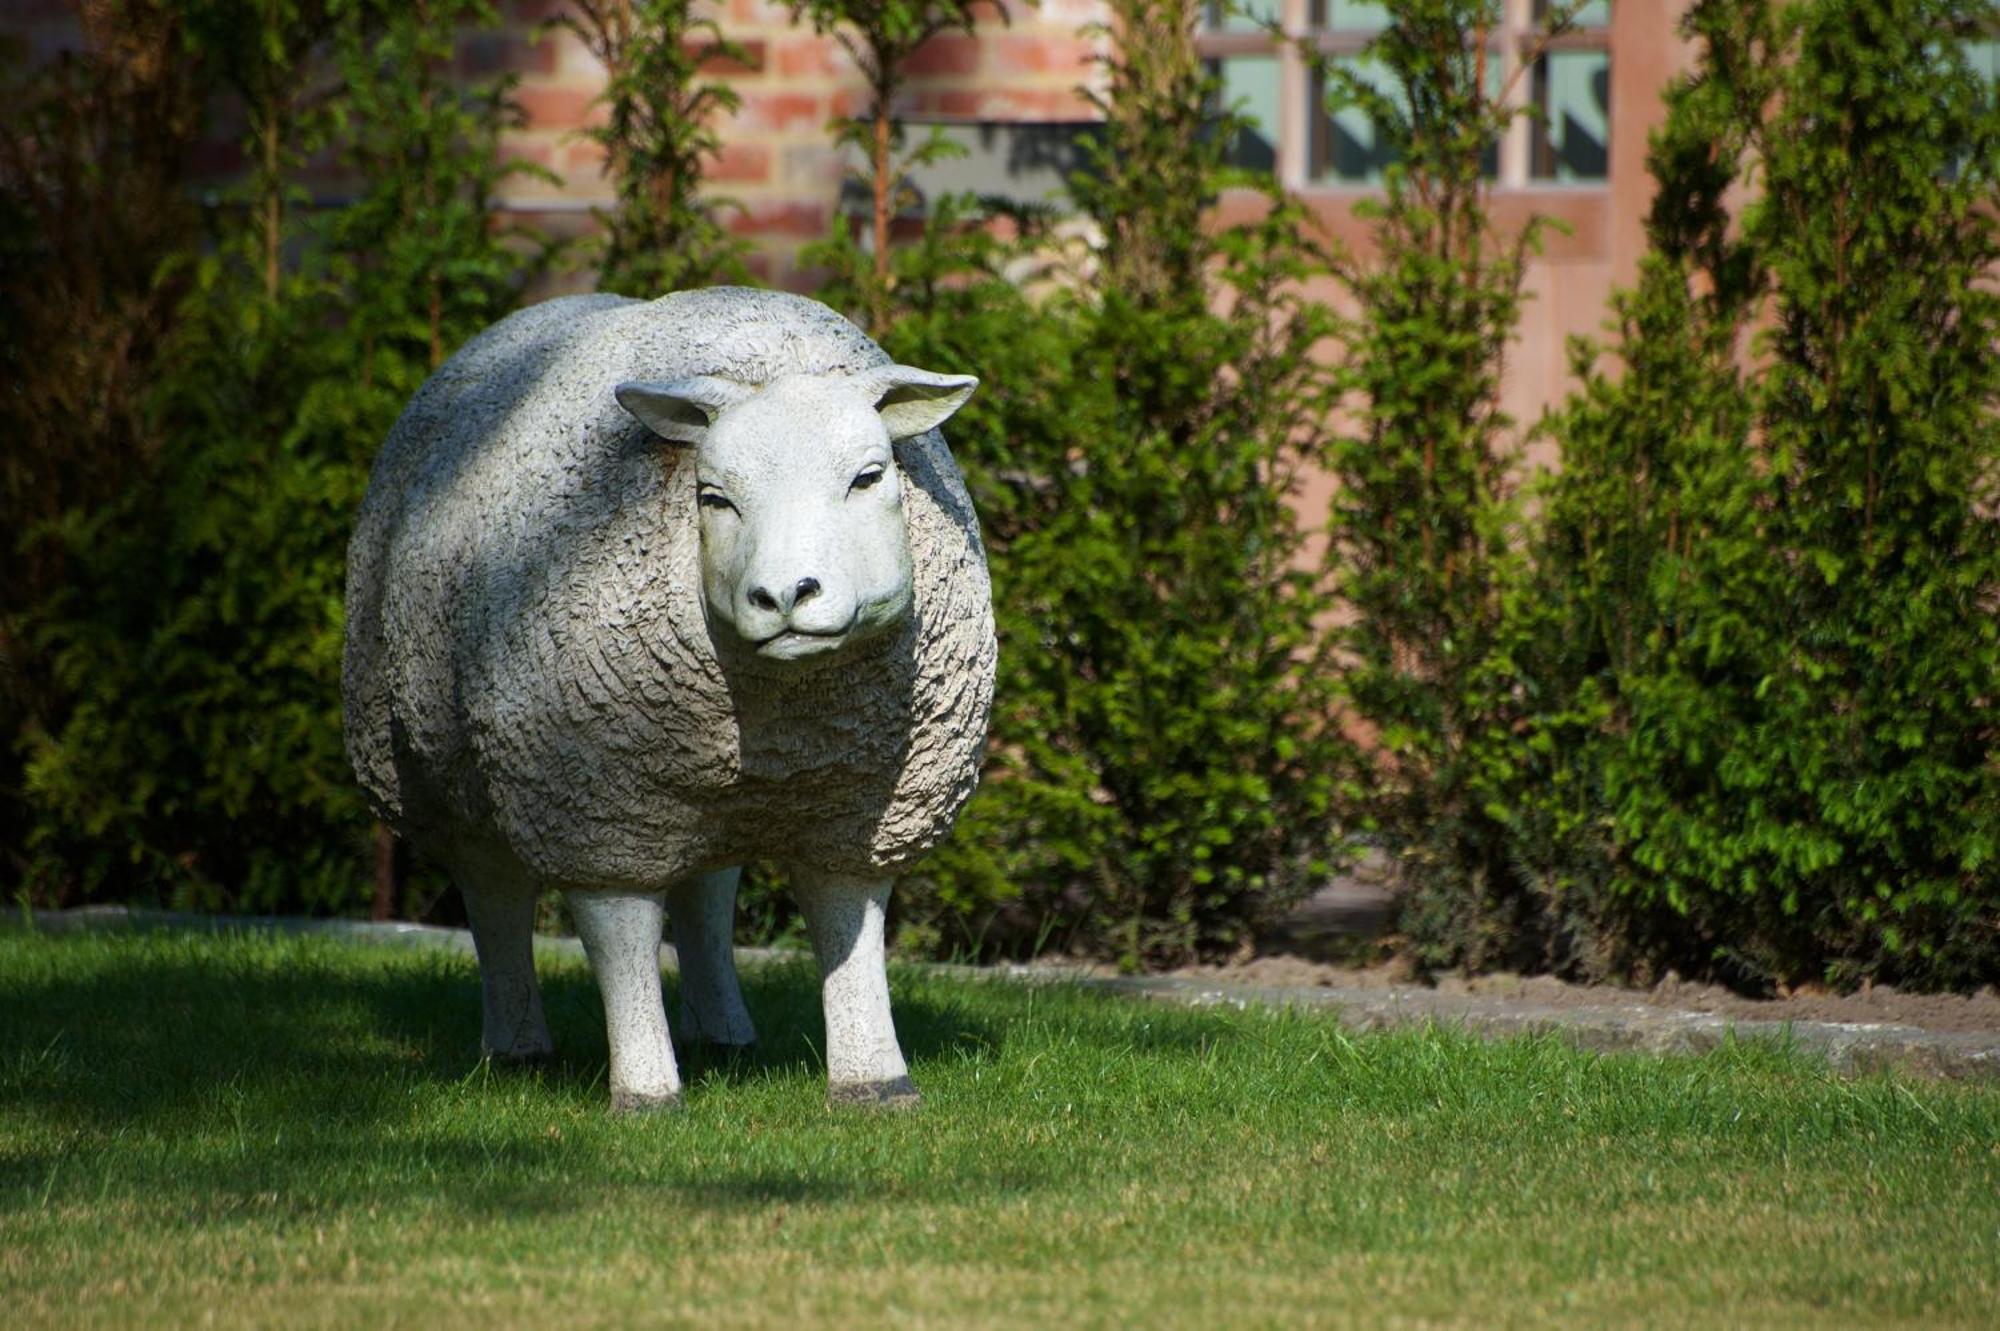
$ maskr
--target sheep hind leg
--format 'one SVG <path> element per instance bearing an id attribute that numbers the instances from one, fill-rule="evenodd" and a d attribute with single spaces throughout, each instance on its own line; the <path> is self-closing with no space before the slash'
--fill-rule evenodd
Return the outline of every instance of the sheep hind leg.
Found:
<path id="1" fill-rule="evenodd" d="M 703 1061 L 722 1062 L 746 1053 L 756 1042 L 756 1031 L 742 998 L 733 952 L 734 912 L 740 869 L 732 868 L 693 877 L 670 888 L 667 900 L 679 966 L 680 1007 L 678 1028 L 684 1053 L 698 1052 Z"/>
<path id="2" fill-rule="evenodd" d="M 883 922 L 891 885 L 886 881 L 852 878 L 797 869 L 792 877 L 821 973 L 830 1102 L 900 1109 L 916 1105 L 920 1098 L 911 1078 L 894 1029 L 886 978 Z"/>
<path id="3" fill-rule="evenodd" d="M 605 1013 L 610 1060 L 611 1108 L 620 1113 L 670 1107 L 679 1104 L 681 1085 L 663 1007 L 659 955 L 664 919 L 664 893 L 574 890 L 565 894 L 569 911 L 597 979 Z"/>
<path id="4" fill-rule="evenodd" d="M 481 976 L 483 1018 L 481 1043 L 483 1052 L 492 1058 L 523 1062 L 547 1059 L 553 1052 L 534 967 L 533 938 L 536 893 L 532 885 L 502 874 L 455 874 L 464 900 Z"/>

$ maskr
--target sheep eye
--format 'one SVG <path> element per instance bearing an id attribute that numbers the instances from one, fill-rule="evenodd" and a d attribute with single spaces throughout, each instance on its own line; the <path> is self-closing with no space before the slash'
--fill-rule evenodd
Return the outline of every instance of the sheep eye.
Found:
<path id="1" fill-rule="evenodd" d="M 733 512 L 737 511 L 735 505 L 719 491 L 705 489 L 698 492 L 698 503 L 704 508 Z"/>
<path id="2" fill-rule="evenodd" d="M 881 481 L 885 469 L 878 465 L 869 467 L 856 476 L 851 485 L 851 491 L 865 490 L 871 488 Z"/>

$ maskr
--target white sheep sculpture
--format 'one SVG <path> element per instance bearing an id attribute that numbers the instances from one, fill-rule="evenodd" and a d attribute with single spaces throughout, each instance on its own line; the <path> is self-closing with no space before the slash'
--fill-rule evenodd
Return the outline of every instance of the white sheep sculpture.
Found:
<path id="1" fill-rule="evenodd" d="M 552 1052 L 533 968 L 531 926 L 538 892 L 562 890 L 604 997 L 614 1110 L 676 1104 L 681 1083 L 663 1007 L 657 957 L 668 913 L 680 961 L 683 1041 L 742 1048 L 755 1040 L 730 950 L 739 865 L 754 857 L 786 865 L 822 973 L 830 1099 L 898 1105 L 916 1100 L 891 1017 L 883 954 L 884 911 L 894 873 L 943 837 L 976 784 L 997 654 L 984 553 L 967 491 L 936 428 L 970 396 L 978 381 L 898 366 L 847 320 L 818 302 L 780 293 L 721 287 L 642 302 L 606 295 L 560 298 L 520 311 L 471 341 L 416 394 L 380 450 L 350 548 L 344 682 L 347 749 L 380 817 L 449 870 L 465 899 L 482 976 L 484 1047 L 494 1056 L 532 1059 Z"/>

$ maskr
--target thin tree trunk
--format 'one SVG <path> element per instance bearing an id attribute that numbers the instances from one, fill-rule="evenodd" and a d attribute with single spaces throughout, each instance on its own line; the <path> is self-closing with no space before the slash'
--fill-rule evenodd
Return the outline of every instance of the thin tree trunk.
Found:
<path id="1" fill-rule="evenodd" d="M 271 107 L 267 107 L 262 134 L 262 163 L 264 175 L 262 204 L 264 240 L 264 282 L 267 299 L 276 300 L 280 277 L 280 234 L 282 222 L 281 186 L 279 179 L 279 133 L 278 118 Z"/>
<path id="2" fill-rule="evenodd" d="M 887 295 L 890 271 L 889 235 L 891 183 L 890 179 L 892 126 L 886 88 L 878 88 L 874 120 L 873 163 L 873 223 L 875 288 L 871 303 L 871 333 L 879 338 L 886 332 L 887 312 Z"/>

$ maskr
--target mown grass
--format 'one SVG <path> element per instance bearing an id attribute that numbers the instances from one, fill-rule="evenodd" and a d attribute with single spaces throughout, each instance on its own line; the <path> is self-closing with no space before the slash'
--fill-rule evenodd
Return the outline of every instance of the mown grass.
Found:
<path id="1" fill-rule="evenodd" d="M 1842 1083 L 1807 1058 L 1756 1046 L 1698 1059 L 1586 1055 L 1547 1038 L 1485 1044 L 1442 1031 L 1351 1037 L 1322 1015 L 1186 1010 L 909 971 L 895 975 L 898 1018 L 927 1105 L 905 1116 L 829 1110 L 823 1102 L 815 985 L 799 965 L 753 972 L 746 986 L 766 1039 L 758 1062 L 699 1073 L 682 1113 L 620 1121 L 605 1114 L 604 1047 L 594 986 L 580 963 L 545 968 L 548 1008 L 564 1060 L 537 1073 L 490 1068 L 476 1059 L 477 993 L 470 958 L 293 938 L 154 936 L 55 939 L 0 935 L 0 1314 L 8 1327 L 173 1325 L 973 1325 L 1792 1324 L 1991 1324 L 2000 1278 L 2000 1091 L 1883 1079 Z"/>

